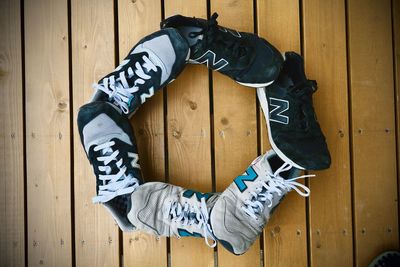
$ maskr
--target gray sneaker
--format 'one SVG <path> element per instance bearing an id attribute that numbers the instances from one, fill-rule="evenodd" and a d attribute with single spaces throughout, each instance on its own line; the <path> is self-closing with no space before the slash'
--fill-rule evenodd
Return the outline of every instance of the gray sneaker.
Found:
<path id="1" fill-rule="evenodd" d="M 176 29 L 168 28 L 153 33 L 145 37 L 138 42 L 116 69 L 100 80 L 97 84 L 93 84 L 96 91 L 92 101 L 108 101 L 118 106 L 125 115 L 129 117 L 149 98 L 153 96 L 156 92 L 175 79 L 181 72 L 184 68 L 189 57 L 190 51 L 188 43 L 180 34 Z"/>
<path id="2" fill-rule="evenodd" d="M 129 221 L 139 230 L 159 236 L 174 237 L 180 238 L 183 237 L 204 237 L 207 245 L 211 247 L 216 247 L 216 242 L 209 224 L 209 213 L 218 198 L 219 194 L 211 193 L 202 193 L 165 183 L 159 182 L 150 182 L 140 186 L 132 195 L 131 198 L 133 204 L 128 216 Z M 208 239 L 213 240 L 212 244 L 208 243 Z"/>
<path id="3" fill-rule="evenodd" d="M 210 223 L 215 237 L 223 246 L 233 254 L 240 255 L 246 252 L 260 234 L 271 215 L 286 194 L 293 189 L 301 195 L 305 197 L 309 195 L 310 191 L 307 187 L 302 184 L 294 181 L 301 178 L 310 177 L 315 175 L 307 175 L 299 176 L 300 170 L 295 168 L 290 164 L 282 161 L 272 149 L 265 154 L 259 157 L 252 162 L 243 175 L 238 176 L 230 186 L 220 195 L 213 208 L 210 215 Z"/>

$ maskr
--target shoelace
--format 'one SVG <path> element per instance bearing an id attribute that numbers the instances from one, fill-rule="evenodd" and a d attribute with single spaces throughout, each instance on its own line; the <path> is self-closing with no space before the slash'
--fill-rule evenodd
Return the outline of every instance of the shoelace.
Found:
<path id="1" fill-rule="evenodd" d="M 246 50 L 246 46 L 241 45 L 240 42 L 230 40 L 225 38 L 218 38 L 218 36 L 219 35 L 215 33 L 218 31 L 218 23 L 216 20 L 218 16 L 219 15 L 215 12 L 210 18 L 207 22 L 206 27 L 202 30 L 198 32 L 191 32 L 188 36 L 193 38 L 200 35 L 204 35 L 205 37 L 205 42 L 203 42 L 204 46 L 203 48 L 204 50 L 206 46 L 207 47 L 217 39 L 217 37 L 219 42 L 223 42 L 227 52 L 231 53 L 234 58 L 240 57 L 244 54 L 246 54 L 242 51 Z"/>
<path id="2" fill-rule="evenodd" d="M 273 173 L 267 171 L 265 179 L 261 183 L 261 187 L 256 190 L 257 191 L 250 192 L 253 198 L 244 202 L 245 205 L 242 208 L 248 215 L 254 219 L 258 219 L 258 216 L 261 216 L 265 207 L 265 205 L 268 201 L 267 207 L 271 208 L 273 204 L 273 193 L 277 193 L 281 197 L 283 190 L 290 191 L 294 189 L 297 193 L 304 197 L 308 197 L 310 193 L 310 189 L 304 185 L 296 181 L 296 180 L 309 177 L 313 177 L 316 175 L 304 175 L 285 180 L 284 178 L 280 176 L 281 173 L 290 170 L 293 166 L 289 163 L 285 163 Z M 304 191 L 300 190 L 303 189 Z"/>
<path id="3" fill-rule="evenodd" d="M 157 68 L 151 60 L 146 56 L 141 56 L 144 62 L 142 66 L 139 62 L 135 62 L 135 71 L 130 66 L 127 70 L 127 74 L 125 71 L 121 71 L 116 79 L 114 75 L 104 78 L 100 84 L 93 84 L 93 89 L 100 90 L 107 94 L 111 100 L 115 101 L 115 102 L 121 109 L 125 114 L 129 114 L 129 107 L 131 102 L 133 98 L 133 94 L 139 91 L 139 86 L 144 84 L 146 80 L 151 79 L 151 76 L 145 73 L 144 68 L 148 72 L 152 70 L 157 73 Z M 122 62 L 114 71 L 119 71 L 124 65 L 128 64 L 130 60 L 128 59 Z M 133 85 L 131 88 L 127 80 L 131 78 L 136 75 L 137 77 L 134 81 Z"/>
<path id="4" fill-rule="evenodd" d="M 317 85 L 316 81 L 312 80 L 307 80 L 289 89 L 288 94 L 292 96 L 293 98 L 297 99 L 298 109 L 299 111 L 293 123 L 296 123 L 297 125 L 295 128 L 299 131 L 303 132 L 314 133 L 309 129 L 315 126 L 316 119 L 314 110 L 312 104 L 312 95 L 317 89 Z"/>
<path id="5" fill-rule="evenodd" d="M 113 150 L 112 147 L 115 143 L 114 141 L 110 141 L 99 145 L 97 145 L 94 149 L 96 152 L 101 150 L 104 156 L 97 157 L 97 160 L 104 163 L 104 165 L 98 167 L 99 171 L 107 173 L 104 175 L 99 174 L 99 179 L 103 181 L 103 185 L 100 185 L 98 195 L 92 199 L 93 203 L 104 203 L 118 196 L 131 193 L 139 186 L 139 182 L 136 178 L 131 175 L 126 175 L 127 166 L 123 166 L 123 158 L 116 160 L 119 155 L 119 150 Z M 117 161 L 116 164 L 119 170 L 119 172 L 115 174 L 110 174 L 112 169 L 109 165 L 113 161 Z"/>
<path id="6" fill-rule="evenodd" d="M 202 230 L 205 242 L 208 246 L 212 248 L 216 246 L 216 240 L 212 233 L 211 227 L 208 222 L 209 218 L 205 198 L 201 198 L 200 207 L 192 206 L 186 203 L 182 206 L 182 204 L 178 202 L 168 202 L 164 205 L 163 210 L 164 219 L 174 222 L 183 226 L 195 225 Z M 214 243 L 210 244 L 208 241 L 208 239 L 212 239 Z M 180 237 L 178 233 L 174 233 L 179 237 Z"/>

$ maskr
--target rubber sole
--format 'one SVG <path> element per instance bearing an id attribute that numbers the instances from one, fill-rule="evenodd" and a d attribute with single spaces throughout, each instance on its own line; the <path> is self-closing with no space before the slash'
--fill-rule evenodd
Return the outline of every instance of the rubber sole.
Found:
<path id="1" fill-rule="evenodd" d="M 246 83 L 235 81 L 239 84 L 250 87 L 255 88 L 265 87 L 271 85 L 274 81 L 275 80 L 265 83 Z"/>

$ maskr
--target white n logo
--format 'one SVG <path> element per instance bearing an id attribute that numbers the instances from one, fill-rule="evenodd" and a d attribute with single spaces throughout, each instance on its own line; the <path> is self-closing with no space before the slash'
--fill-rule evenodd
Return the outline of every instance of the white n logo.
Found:
<path id="1" fill-rule="evenodd" d="M 272 121 L 283 124 L 288 124 L 289 122 L 289 117 L 285 115 L 282 114 L 289 109 L 289 102 L 285 100 L 274 98 L 270 97 L 272 98 L 269 98 L 270 112 L 269 116 L 270 121 Z"/>
<path id="2" fill-rule="evenodd" d="M 140 166 L 138 162 L 139 161 L 139 157 L 138 154 L 134 153 L 128 152 L 128 157 L 132 158 L 131 165 L 133 168 L 137 168 L 140 169 Z"/>
<path id="3" fill-rule="evenodd" d="M 216 54 L 210 50 L 208 50 L 208 51 L 198 58 L 193 60 L 193 63 L 204 64 L 206 64 L 208 68 L 212 69 L 213 70 L 219 70 L 228 65 L 228 62 L 224 59 L 223 58 L 219 59 L 216 63 Z M 211 61 L 211 65 L 210 67 L 210 63 Z"/>
<path id="4" fill-rule="evenodd" d="M 146 99 L 152 97 L 154 94 L 154 87 L 150 87 L 152 88 L 149 88 L 149 94 L 145 93 L 144 93 L 140 95 L 142 105 L 146 100 Z"/>

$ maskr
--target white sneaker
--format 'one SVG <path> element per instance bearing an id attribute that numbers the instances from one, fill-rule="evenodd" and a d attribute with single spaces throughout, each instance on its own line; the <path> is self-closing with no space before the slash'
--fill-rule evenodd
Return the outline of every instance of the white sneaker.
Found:
<path id="1" fill-rule="evenodd" d="M 309 196 L 310 190 L 302 184 L 294 181 L 298 179 L 313 176 L 315 175 L 307 175 L 299 176 L 300 170 L 295 168 L 290 164 L 282 161 L 272 149 L 265 154 L 254 160 L 243 175 L 238 176 L 230 186 L 220 195 L 213 208 L 210 215 L 210 223 L 215 237 L 225 248 L 234 254 L 239 255 L 246 252 L 260 234 L 274 210 L 286 194 L 293 189 L 303 196 Z"/>
<path id="2" fill-rule="evenodd" d="M 219 194 L 209 193 L 202 193 L 165 183 L 159 182 L 150 182 L 142 185 L 132 194 L 131 199 L 133 204 L 132 208 L 128 214 L 128 218 L 132 224 L 136 226 L 136 229 L 159 236 L 175 237 L 179 238 L 184 237 L 204 237 L 207 245 L 211 247 L 216 247 L 216 242 L 209 224 L 209 213 L 218 198 Z M 208 239 L 214 240 L 210 245 Z"/>

